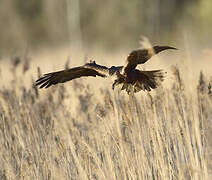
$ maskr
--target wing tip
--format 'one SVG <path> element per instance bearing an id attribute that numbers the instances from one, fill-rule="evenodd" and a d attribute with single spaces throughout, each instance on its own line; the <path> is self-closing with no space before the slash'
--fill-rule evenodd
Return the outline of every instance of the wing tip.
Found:
<path id="1" fill-rule="evenodd" d="M 52 84 L 50 80 L 51 80 L 51 76 L 48 75 L 48 76 L 44 74 L 43 77 L 40 78 L 35 81 L 35 86 L 39 87 L 40 89 L 45 88 L 47 88 L 51 86 Z"/>

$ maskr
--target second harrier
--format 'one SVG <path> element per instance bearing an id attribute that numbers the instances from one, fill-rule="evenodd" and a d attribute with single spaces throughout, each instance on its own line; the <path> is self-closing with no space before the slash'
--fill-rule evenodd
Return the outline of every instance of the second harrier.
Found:
<path id="1" fill-rule="evenodd" d="M 126 90 L 128 94 L 132 91 L 137 92 L 141 90 L 145 90 L 149 91 L 156 88 L 164 79 L 164 75 L 161 70 L 145 71 L 140 70 L 136 69 L 138 64 L 143 64 L 147 61 L 154 55 L 162 51 L 169 49 L 177 49 L 169 46 L 154 46 L 151 48 L 134 50 L 128 55 L 125 66 L 113 66 L 109 68 L 105 66 L 99 65 L 94 61 L 86 64 L 82 66 L 76 67 L 66 70 L 59 71 L 46 74 L 35 82 L 38 87 L 40 84 L 40 88 L 47 88 L 51 86 L 59 83 L 63 83 L 67 81 L 85 76 L 91 76 L 95 77 L 97 76 L 104 77 L 115 76 L 116 78 L 112 86 L 113 90 L 117 84 L 122 84 L 121 90 L 127 89 Z"/>

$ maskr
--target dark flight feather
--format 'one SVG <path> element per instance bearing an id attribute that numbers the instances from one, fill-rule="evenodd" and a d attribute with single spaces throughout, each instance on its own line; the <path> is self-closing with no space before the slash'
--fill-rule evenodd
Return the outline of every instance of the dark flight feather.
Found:
<path id="1" fill-rule="evenodd" d="M 101 70 L 96 70 L 88 68 L 89 67 L 79 66 L 81 67 L 77 67 L 66 70 L 51 73 L 43 74 L 45 75 L 36 81 L 36 86 L 39 86 L 40 84 L 40 88 L 47 88 L 51 86 L 59 83 L 63 83 L 74 79 L 82 77 L 91 76 L 95 77 L 98 76 L 102 77 L 106 77 L 107 76 L 103 73 L 99 72 Z"/>

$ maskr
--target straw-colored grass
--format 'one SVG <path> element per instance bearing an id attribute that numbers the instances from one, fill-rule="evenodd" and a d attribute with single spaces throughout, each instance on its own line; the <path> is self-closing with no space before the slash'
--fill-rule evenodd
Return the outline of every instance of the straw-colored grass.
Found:
<path id="1" fill-rule="evenodd" d="M 172 71 L 175 79 L 170 83 L 170 88 L 162 87 L 151 93 L 140 93 L 133 96 L 128 96 L 123 92 L 117 90 L 113 92 L 110 87 L 105 86 L 97 87 L 79 79 L 65 85 L 56 86 L 47 90 L 39 90 L 34 87 L 25 87 L 18 78 L 25 78 L 24 74 L 17 77 L 15 73 L 17 64 L 13 63 L 12 83 L 8 81 L 9 85 L 1 86 L 0 95 L 0 179 L 83 179 L 118 179 L 122 180 L 135 179 L 212 179 L 211 173 L 212 163 L 211 159 L 212 139 L 212 96 L 209 82 L 202 73 L 199 81 L 191 91 L 181 75 L 179 68 L 174 67 Z M 28 70 L 26 63 L 24 72 Z"/>

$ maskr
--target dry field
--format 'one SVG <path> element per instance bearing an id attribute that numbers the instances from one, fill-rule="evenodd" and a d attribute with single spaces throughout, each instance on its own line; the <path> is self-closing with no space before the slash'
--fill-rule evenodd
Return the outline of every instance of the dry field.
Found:
<path id="1" fill-rule="evenodd" d="M 176 63 L 169 63 L 166 69 L 170 71 L 163 86 L 150 93 L 143 92 L 129 96 L 124 92 L 117 90 L 111 91 L 111 81 L 97 78 L 75 80 L 64 85 L 59 85 L 47 90 L 39 90 L 33 86 L 34 80 L 38 77 L 37 66 L 39 65 L 42 72 L 46 72 L 63 68 L 67 57 L 51 55 L 48 60 L 33 61 L 36 57 L 29 58 L 25 54 L 19 64 L 18 57 L 12 57 L 12 63 L 1 63 L 1 72 L 0 76 L 2 80 L 0 93 L 0 179 L 56 179 L 80 179 L 84 180 L 89 179 L 118 179 L 122 180 L 139 179 L 212 179 L 212 90 L 210 84 L 210 71 L 201 74 L 197 65 L 193 65 L 189 56 L 183 65 L 185 67 L 190 64 L 189 69 L 184 69 L 180 66 L 170 67 Z M 104 57 L 99 63 L 105 62 L 106 66 L 115 61 L 110 57 Z M 157 57 L 149 63 L 164 68 L 164 64 L 158 65 Z M 184 76 L 195 69 L 195 75 Z M 72 65 L 80 64 L 84 61 L 74 62 L 70 61 Z M 159 57 L 167 58 L 169 52 Z M 55 60 L 64 58 L 64 63 Z M 206 58 L 202 64 L 208 66 Z M 114 65 L 123 63 L 120 59 Z M 96 59 L 100 59 L 97 54 Z M 111 59 L 107 63 L 106 59 Z M 182 57 L 177 59 L 181 61 Z M 181 73 L 181 67 L 184 74 Z"/>

